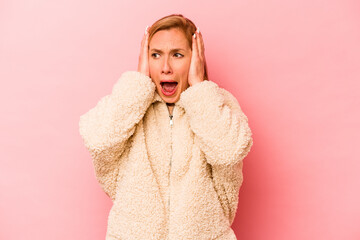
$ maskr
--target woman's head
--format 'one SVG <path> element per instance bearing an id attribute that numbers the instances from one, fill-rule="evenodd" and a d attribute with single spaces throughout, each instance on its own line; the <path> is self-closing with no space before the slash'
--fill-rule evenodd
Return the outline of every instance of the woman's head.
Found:
<path id="1" fill-rule="evenodd" d="M 157 21 L 148 29 L 149 35 L 149 64 L 150 76 L 156 85 L 156 90 L 165 102 L 170 103 L 174 103 L 178 101 L 181 93 L 189 87 L 188 80 L 188 74 L 190 66 L 192 51 L 192 35 L 196 32 L 196 27 L 192 21 L 184 17 L 180 14 L 173 14 L 162 18 Z M 174 94 L 170 94 L 166 92 L 167 87 L 171 88 L 171 84 L 167 84 L 163 85 L 162 81 L 171 80 L 177 83 Z M 204 75 L 204 80 L 208 79 L 206 66 L 205 64 Z"/>

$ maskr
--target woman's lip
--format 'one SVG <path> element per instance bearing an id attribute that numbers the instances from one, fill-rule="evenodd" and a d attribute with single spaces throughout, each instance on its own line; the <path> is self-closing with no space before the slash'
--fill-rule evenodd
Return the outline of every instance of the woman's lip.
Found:
<path id="1" fill-rule="evenodd" d="M 174 80 L 161 80 L 160 83 L 167 82 L 177 82 Z"/>
<path id="2" fill-rule="evenodd" d="M 164 95 L 169 96 L 173 95 L 176 91 L 178 86 L 178 83 L 172 92 L 166 92 L 162 87 L 161 85 L 161 90 Z"/>

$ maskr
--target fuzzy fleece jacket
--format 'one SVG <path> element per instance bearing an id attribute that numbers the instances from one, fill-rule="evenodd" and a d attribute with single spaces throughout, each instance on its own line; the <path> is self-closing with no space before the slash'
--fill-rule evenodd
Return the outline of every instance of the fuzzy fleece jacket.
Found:
<path id="1" fill-rule="evenodd" d="M 219 239 L 226 240 L 237 240 L 231 227 L 237 210 L 239 190 L 243 180 L 242 168 L 244 159 L 253 145 L 252 134 L 248 124 L 248 119 L 241 109 L 235 97 L 212 81 L 206 80 L 189 87 L 181 93 L 179 101 L 175 103 L 172 117 L 169 113 L 166 103 L 155 90 L 156 86 L 148 76 L 136 71 L 125 71 L 113 86 L 111 94 L 105 96 L 91 109 L 80 117 L 79 131 L 86 147 L 91 155 L 97 180 L 104 191 L 113 201 L 113 205 L 109 213 L 106 240 L 163 239 L 178 240 L 182 239 L 201 240 Z"/>

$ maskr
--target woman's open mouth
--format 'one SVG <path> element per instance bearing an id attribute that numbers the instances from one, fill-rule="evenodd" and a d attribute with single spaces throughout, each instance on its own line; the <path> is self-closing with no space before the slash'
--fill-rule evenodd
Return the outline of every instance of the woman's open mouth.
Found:
<path id="1" fill-rule="evenodd" d="M 170 81 L 164 80 L 160 82 L 162 93 L 167 96 L 171 96 L 172 95 L 176 92 L 178 84 L 176 81 L 168 80 Z"/>

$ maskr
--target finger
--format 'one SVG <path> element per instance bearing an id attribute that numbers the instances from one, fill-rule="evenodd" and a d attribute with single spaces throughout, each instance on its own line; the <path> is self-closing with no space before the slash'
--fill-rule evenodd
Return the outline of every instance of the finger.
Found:
<path id="1" fill-rule="evenodd" d="M 141 61 L 142 56 L 143 58 L 144 52 L 144 48 L 146 36 L 144 35 L 141 42 L 140 54 L 139 57 Z"/>
<path id="2" fill-rule="evenodd" d="M 199 53 L 198 50 L 196 35 L 196 32 L 195 32 L 192 38 L 192 52 L 194 57 L 197 57 Z"/>
<path id="3" fill-rule="evenodd" d="M 148 39 L 149 35 L 148 30 L 149 26 L 147 26 L 145 32 L 145 42 L 147 46 L 148 44 Z"/>
<path id="4" fill-rule="evenodd" d="M 145 41 L 146 35 L 145 32 L 142 38 L 141 44 L 142 48 Z"/>
<path id="5" fill-rule="evenodd" d="M 203 59 L 203 52 L 202 45 L 201 41 L 202 41 L 200 33 L 198 31 L 196 32 L 197 34 L 197 43 L 199 55 L 200 58 Z"/>
<path id="6" fill-rule="evenodd" d="M 196 34 L 197 47 L 198 49 L 199 57 L 202 57 L 201 44 L 200 34 L 199 33 L 197 29 Z"/>
<path id="7" fill-rule="evenodd" d="M 204 52 L 205 50 L 204 43 L 203 39 L 202 34 L 203 33 L 199 32 L 200 37 L 199 37 L 201 41 L 200 40 L 201 44 L 201 50 L 203 58 L 205 57 Z"/>
<path id="8" fill-rule="evenodd" d="M 147 31 L 148 27 L 149 26 L 147 26 L 144 32 L 144 34 L 142 38 L 141 47 L 142 50 L 145 46 L 146 41 L 148 33 Z"/>
<path id="9" fill-rule="evenodd" d="M 148 42 L 149 34 L 147 33 L 146 32 L 144 44 L 144 49 L 146 53 L 148 53 L 148 49 L 149 43 Z"/>
<path id="10" fill-rule="evenodd" d="M 202 35 L 199 29 L 197 29 L 197 37 L 198 35 L 197 39 L 198 39 L 197 41 L 199 52 L 200 57 L 199 57 L 201 60 L 201 64 L 204 68 L 204 72 L 205 74 L 205 69 L 206 61 L 204 51 L 204 45 Z"/>

